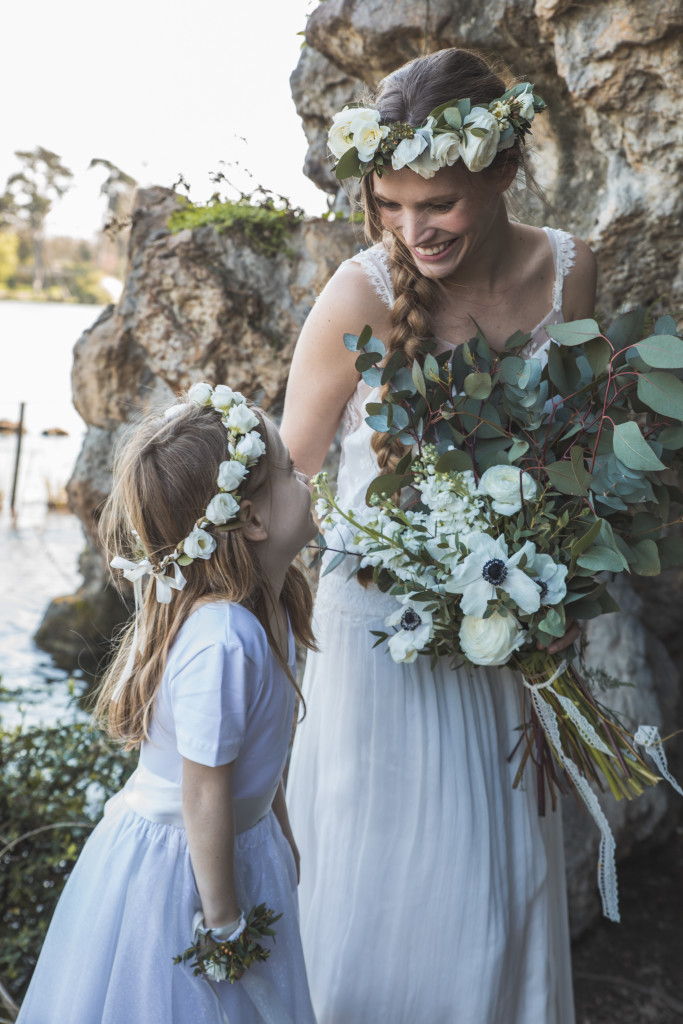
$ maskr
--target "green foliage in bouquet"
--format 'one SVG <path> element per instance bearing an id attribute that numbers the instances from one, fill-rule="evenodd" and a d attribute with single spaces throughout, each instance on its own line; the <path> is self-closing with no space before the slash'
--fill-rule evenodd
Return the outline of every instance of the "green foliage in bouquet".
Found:
<path id="1" fill-rule="evenodd" d="M 85 723 L 75 723 L 44 727 L 0 729 L 0 917 L 2 932 L 0 947 L 0 976 L 16 999 L 22 996 L 34 968 L 48 925 L 64 884 L 89 834 L 101 814 L 104 801 L 121 787 L 135 765 L 136 755 L 123 753 Z"/>
<path id="2" fill-rule="evenodd" d="M 397 597 L 397 612 L 385 621 L 393 631 L 372 631 L 396 661 L 408 662 L 419 655 L 450 656 L 454 664 L 467 660 L 476 665 L 510 665 L 522 671 L 526 681 L 518 783 L 529 758 L 537 769 L 539 811 L 544 813 L 546 781 L 555 806 L 555 790 L 579 789 L 586 802 L 592 801 L 585 779 L 610 789 L 616 798 L 636 796 L 659 778 L 638 754 L 638 744 L 653 752 L 602 706 L 570 659 L 574 651 L 551 656 L 543 648 L 564 634 L 569 619 L 589 619 L 618 608 L 607 588 L 605 574 L 625 572 L 657 576 L 666 566 L 683 564 L 683 539 L 674 531 L 683 497 L 675 482 L 683 447 L 683 343 L 670 316 L 660 317 L 648 332 L 642 307 L 618 317 L 603 334 L 593 319 L 551 326 L 547 361 L 523 353 L 531 338 L 516 331 L 500 353 L 491 349 L 480 330 L 465 345 L 439 353 L 435 341 L 425 341 L 410 370 L 401 351 L 390 354 L 367 326 L 359 336 L 344 335 L 346 348 L 359 353 L 355 364 L 367 385 L 379 389 L 378 400 L 366 405 L 368 427 L 394 436 L 406 449 L 393 471 L 375 478 L 366 492 L 367 509 L 341 509 L 323 478 L 318 481 L 319 513 L 325 527 L 340 526 L 350 539 L 325 567 L 328 572 L 354 553 L 357 566 L 372 566 L 376 585 Z M 601 820 L 605 843 L 610 830 Z"/>

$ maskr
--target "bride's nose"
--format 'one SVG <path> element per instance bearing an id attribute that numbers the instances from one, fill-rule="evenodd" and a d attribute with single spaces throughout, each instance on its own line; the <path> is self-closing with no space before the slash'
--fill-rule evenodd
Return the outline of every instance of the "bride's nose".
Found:
<path id="1" fill-rule="evenodd" d="M 405 244 L 410 247 L 414 247 L 425 243 L 429 241 L 433 233 L 433 229 L 429 224 L 424 212 L 407 210 L 406 208 L 401 219 L 401 231 Z"/>

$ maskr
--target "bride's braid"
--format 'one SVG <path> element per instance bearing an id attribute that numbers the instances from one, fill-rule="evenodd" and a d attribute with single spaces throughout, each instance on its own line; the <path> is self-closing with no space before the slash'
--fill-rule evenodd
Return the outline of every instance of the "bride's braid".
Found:
<path id="1" fill-rule="evenodd" d="M 374 102 L 381 113 L 383 122 L 397 121 L 420 127 L 432 109 L 453 98 L 470 98 L 473 104 L 487 104 L 505 92 L 506 85 L 486 61 L 470 50 L 447 49 L 413 60 L 382 80 Z M 409 249 L 398 236 L 390 234 L 383 229 L 381 214 L 373 192 L 372 174 L 362 179 L 362 197 L 365 214 L 365 232 L 372 243 L 383 242 L 388 252 L 394 295 L 390 334 L 384 341 L 389 354 L 401 350 L 404 355 L 404 366 L 412 366 L 420 342 L 433 334 L 431 311 L 437 297 L 437 284 L 421 274 L 416 266 Z M 391 472 L 407 448 L 388 433 L 374 432 L 372 443 L 381 472 Z M 492 166 L 513 156 L 517 160 L 519 146 L 514 147 L 495 158 Z"/>

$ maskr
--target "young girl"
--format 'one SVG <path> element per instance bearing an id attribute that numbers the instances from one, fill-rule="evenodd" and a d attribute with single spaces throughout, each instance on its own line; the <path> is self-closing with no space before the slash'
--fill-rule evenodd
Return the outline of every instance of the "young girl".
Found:
<path id="1" fill-rule="evenodd" d="M 394 599 L 341 570 L 322 576 L 316 600 L 316 629 L 321 651 L 309 655 L 303 687 L 309 712 L 295 739 L 287 798 L 306 869 L 301 891 L 302 937 L 318 1024 L 428 1021 L 432 1024 L 572 1024 L 573 1008 L 560 814 L 539 819 L 532 779 L 514 790 L 514 751 L 523 717 L 521 679 L 509 669 L 453 669 L 444 657 L 432 669 L 428 657 L 399 666 L 381 649 L 374 649 L 370 629 L 383 630 Z M 596 269 L 589 248 L 566 232 L 522 224 L 509 218 L 505 193 L 524 166 L 524 137 L 536 105 L 531 86 L 509 104 L 505 84 L 479 56 L 460 50 L 447 50 L 416 59 L 383 80 L 373 103 L 335 115 L 329 144 L 344 173 L 360 176 L 370 247 L 341 266 L 317 301 L 301 334 L 291 370 L 282 429 L 296 464 L 309 474 L 317 472 L 340 423 L 342 438 L 338 487 L 341 506 L 362 509 L 368 485 L 380 470 L 390 471 L 403 452 L 387 434 L 375 434 L 365 421 L 365 404 L 380 400 L 355 370 L 356 354 L 346 350 L 342 336 L 371 325 L 375 334 L 410 367 L 420 340 L 433 335 L 442 349 L 461 344 L 481 329 L 495 350 L 518 328 L 532 335 L 525 354 L 544 358 L 549 341 L 545 325 L 592 315 Z M 451 132 L 434 137 L 428 116 L 469 99 L 468 129 L 461 138 L 455 114 Z M 576 635 L 574 627 L 549 649 L 560 650 Z"/>
<path id="2" fill-rule="evenodd" d="M 302 573 L 290 563 L 314 533 L 307 478 L 296 470 L 276 429 L 264 415 L 227 387 L 196 384 L 185 401 L 139 424 L 115 461 L 113 491 L 105 509 L 104 532 L 114 563 L 135 584 L 137 613 L 105 678 L 96 710 L 114 738 L 129 748 L 140 746 L 140 764 L 125 787 L 108 802 L 69 879 L 55 913 L 19 1017 L 20 1024 L 256 1024 L 314 1024 L 298 928 L 297 884 L 298 855 L 288 820 L 281 781 L 295 709 L 294 640 L 314 649 L 310 624 L 311 596 Z M 231 952 L 245 943 L 245 914 L 262 903 L 281 917 L 274 925 L 276 939 L 256 937 L 270 957 L 250 967 L 235 984 L 193 975 L 192 962 L 172 962 L 196 940 L 205 953 L 224 941 Z M 141 580 L 147 573 L 152 577 L 142 599 Z M 225 976 L 219 967 L 210 972 L 213 979 Z"/>

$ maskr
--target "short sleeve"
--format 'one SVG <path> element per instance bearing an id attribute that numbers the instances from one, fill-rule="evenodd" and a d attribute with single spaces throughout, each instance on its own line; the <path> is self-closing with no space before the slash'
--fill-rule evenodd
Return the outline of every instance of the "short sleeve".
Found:
<path id="1" fill-rule="evenodd" d="M 203 648 L 183 664 L 178 665 L 169 681 L 172 713 L 174 719 L 178 752 L 184 757 L 210 767 L 228 763 L 236 758 L 244 739 L 254 667 L 241 646 L 229 646 L 224 643 L 217 643 Z"/>

